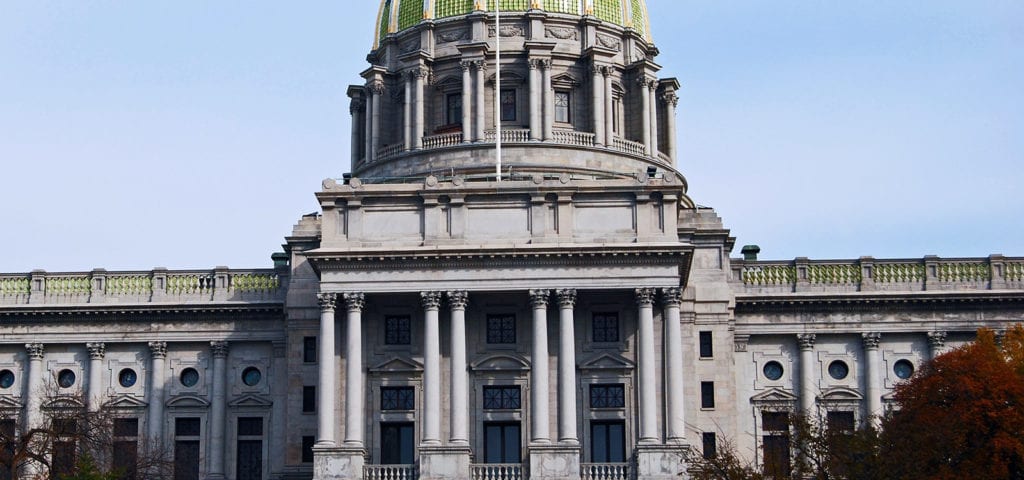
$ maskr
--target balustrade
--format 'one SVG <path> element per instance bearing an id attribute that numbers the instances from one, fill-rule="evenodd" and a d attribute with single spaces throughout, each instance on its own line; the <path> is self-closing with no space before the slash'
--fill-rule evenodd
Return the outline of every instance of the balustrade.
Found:
<path id="1" fill-rule="evenodd" d="M 521 480 L 524 478 L 522 465 L 518 464 L 473 464 L 471 467 L 471 480 Z"/>
<path id="2" fill-rule="evenodd" d="M 365 465 L 363 478 L 366 480 L 415 480 L 418 476 L 416 465 Z"/>
<path id="3" fill-rule="evenodd" d="M 594 463 L 590 464 L 581 464 L 581 480 L 629 480 L 631 477 L 629 464 L 625 463 Z"/>

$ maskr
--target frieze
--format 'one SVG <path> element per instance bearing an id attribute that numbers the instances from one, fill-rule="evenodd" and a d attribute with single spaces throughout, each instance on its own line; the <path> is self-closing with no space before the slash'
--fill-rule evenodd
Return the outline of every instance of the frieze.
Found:
<path id="1" fill-rule="evenodd" d="M 547 26 L 545 29 L 545 36 L 548 38 L 554 38 L 564 40 L 579 40 L 579 33 L 577 29 L 573 27 L 551 26 Z"/>
<path id="2" fill-rule="evenodd" d="M 651 252 L 623 252 L 579 253 L 575 252 L 523 254 L 481 254 L 384 257 L 377 256 L 341 257 L 332 257 L 328 255 L 310 258 L 319 269 L 329 271 L 352 270 L 379 270 L 391 268 L 411 269 L 456 268 L 467 268 L 486 267 L 490 268 L 551 265 L 556 266 L 624 266 L 662 264 L 678 264 L 687 253 L 679 251 L 653 251 Z M 652 264 L 652 257 L 657 259 Z"/>
<path id="3" fill-rule="evenodd" d="M 521 24 L 503 24 L 501 27 L 501 38 L 524 37 L 525 35 L 525 27 Z M 488 26 L 488 36 L 492 38 L 496 37 L 496 30 L 494 26 Z"/>
<path id="4" fill-rule="evenodd" d="M 469 36 L 469 29 L 459 29 L 455 30 L 442 31 L 438 33 L 438 38 L 441 43 L 450 43 L 459 41 L 467 39 Z"/>
<path id="5" fill-rule="evenodd" d="M 420 49 L 421 45 L 420 39 L 417 37 L 402 43 L 399 48 L 402 54 L 413 52 Z"/>
<path id="6" fill-rule="evenodd" d="M 599 46 L 616 51 L 616 52 L 621 51 L 622 47 L 621 40 L 613 36 L 598 33 L 596 36 L 596 41 Z"/>

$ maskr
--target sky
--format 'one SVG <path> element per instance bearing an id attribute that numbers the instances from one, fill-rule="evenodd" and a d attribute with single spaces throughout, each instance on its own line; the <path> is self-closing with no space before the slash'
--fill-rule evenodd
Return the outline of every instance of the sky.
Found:
<path id="1" fill-rule="evenodd" d="M 319 210 L 314 195 L 323 179 L 348 172 L 350 122 L 345 87 L 359 82 L 372 41 L 378 1 L 92 1 L 6 0 L 0 20 L 0 272 L 110 270 L 166 268 L 267 267 L 300 216 Z M 1024 3 L 1017 0 L 839 1 L 647 0 L 662 76 L 679 78 L 679 169 L 687 177 L 693 201 L 716 210 L 740 245 L 760 244 L 762 259 L 823 258 L 1024 255 L 1024 47 Z"/>

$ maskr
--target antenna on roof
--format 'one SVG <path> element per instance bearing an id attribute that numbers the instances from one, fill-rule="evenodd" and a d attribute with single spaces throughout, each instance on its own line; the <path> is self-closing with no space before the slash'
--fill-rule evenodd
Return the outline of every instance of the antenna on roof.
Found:
<path id="1" fill-rule="evenodd" d="M 502 117 L 501 112 L 501 41 L 500 4 L 501 0 L 493 0 L 495 3 L 495 34 L 496 56 L 496 78 L 494 104 L 494 116 L 496 132 L 496 168 L 497 182 L 500 183 L 502 176 L 502 128 L 501 121 Z"/>

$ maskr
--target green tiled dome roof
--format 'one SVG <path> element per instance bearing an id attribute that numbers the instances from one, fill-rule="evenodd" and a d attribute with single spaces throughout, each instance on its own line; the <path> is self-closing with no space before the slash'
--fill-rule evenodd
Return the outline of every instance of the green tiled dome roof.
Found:
<path id="1" fill-rule="evenodd" d="M 412 27 L 424 19 L 443 19 L 468 14 L 476 10 L 494 11 L 496 1 L 500 1 L 501 11 L 524 12 L 532 8 L 536 8 L 555 13 L 595 16 L 602 21 L 633 29 L 649 40 L 650 36 L 649 24 L 645 0 L 382 0 L 378 16 L 375 44 L 391 33 L 396 33 Z"/>

